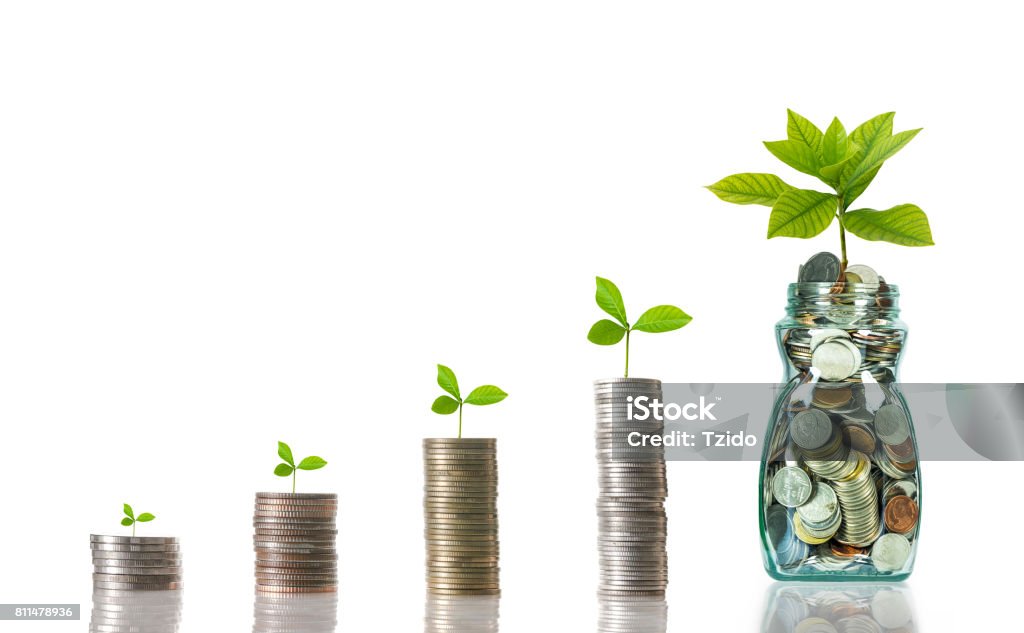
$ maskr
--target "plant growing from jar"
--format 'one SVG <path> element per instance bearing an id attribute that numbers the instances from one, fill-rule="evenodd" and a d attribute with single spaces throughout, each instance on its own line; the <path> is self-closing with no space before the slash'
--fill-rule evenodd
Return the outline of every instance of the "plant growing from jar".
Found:
<path id="1" fill-rule="evenodd" d="M 437 364 L 437 384 L 448 394 L 439 396 L 435 399 L 431 407 L 432 412 L 442 415 L 450 415 L 458 412 L 458 433 L 457 438 L 462 438 L 463 428 L 463 405 L 485 406 L 495 404 L 505 399 L 508 394 L 498 387 L 493 385 L 483 385 L 474 389 L 464 398 L 462 397 L 456 375 L 448 366 Z"/>

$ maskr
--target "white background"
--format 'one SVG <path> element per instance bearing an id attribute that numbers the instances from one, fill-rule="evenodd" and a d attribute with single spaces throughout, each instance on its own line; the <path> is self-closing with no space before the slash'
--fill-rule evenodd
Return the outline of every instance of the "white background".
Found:
<path id="1" fill-rule="evenodd" d="M 902 372 L 906 381 L 1020 381 L 1019 298 L 1020 160 L 1019 22 L 993 2 L 959 4 L 863 2 L 840 8 L 820 3 L 518 2 L 248 2 L 5 2 L 0 9 L 0 422 L 3 428 L 0 602 L 90 602 L 89 532 L 118 533 L 122 501 L 159 516 L 140 533 L 180 535 L 186 555 L 186 631 L 246 629 L 252 616 L 252 493 L 287 488 L 273 473 L 277 439 L 289 440 L 298 455 L 321 454 L 331 465 L 300 477 L 300 489 L 340 494 L 341 629 L 414 630 L 424 615 L 420 438 L 455 433 L 455 420 L 431 414 L 436 361 L 452 365 L 465 388 L 492 381 L 512 394 L 504 404 L 466 412 L 466 434 L 500 438 L 504 630 L 592 630 L 596 613 L 595 484 L 590 380 L 619 373 L 623 349 L 592 347 L 584 335 L 600 314 L 592 299 L 595 273 L 617 281 L 633 315 L 657 303 L 677 303 L 695 317 L 682 332 L 633 339 L 633 373 L 672 381 L 773 381 L 782 374 L 772 331 L 799 263 L 818 250 L 838 248 L 835 228 L 813 241 L 764 240 L 768 209 L 725 205 L 701 187 L 738 171 L 777 171 L 793 184 L 813 184 L 775 161 L 759 142 L 784 137 L 787 106 L 825 126 L 835 113 L 851 127 L 879 112 L 897 110 L 896 129 L 926 129 L 886 166 L 860 202 L 878 209 L 913 201 L 929 213 L 937 246 L 918 250 L 852 240 L 850 262 L 869 264 L 900 286 L 911 339 Z M 922 631 L 1015 627 L 1013 558 L 995 536 L 1018 533 L 1024 510 L 1010 502 L 1024 465 L 926 463 L 926 521 L 912 588 Z M 760 567 L 756 522 L 756 463 L 670 466 L 671 627 L 757 628 L 769 580 Z M 82 631 L 83 624 L 2 624 L 5 631 Z"/>

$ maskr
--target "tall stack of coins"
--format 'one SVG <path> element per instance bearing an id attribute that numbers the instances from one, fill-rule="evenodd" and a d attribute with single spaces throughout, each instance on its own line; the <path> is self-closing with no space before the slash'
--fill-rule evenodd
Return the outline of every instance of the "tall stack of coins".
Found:
<path id="1" fill-rule="evenodd" d="M 499 598 L 495 596 L 479 595 L 446 596 L 430 595 L 427 600 L 424 633 L 494 633 L 498 632 Z"/>
<path id="2" fill-rule="evenodd" d="M 94 591 L 109 590 L 119 591 L 142 590 L 170 590 L 183 588 L 180 544 L 176 537 L 146 537 L 90 535 L 94 571 L 93 578 Z"/>
<path id="3" fill-rule="evenodd" d="M 153 591 L 133 590 L 107 590 L 97 589 L 93 595 L 93 605 L 89 629 L 89 633 L 108 633 L 126 631 L 137 633 L 176 633 L 180 627 L 182 604 L 182 590 Z"/>
<path id="4" fill-rule="evenodd" d="M 337 569 L 336 530 L 337 495 L 313 493 L 257 493 L 255 500 L 254 529 L 254 546 L 256 554 L 255 573 L 257 593 L 287 594 L 292 593 L 329 593 L 337 590 Z"/>
<path id="5" fill-rule="evenodd" d="M 497 498 L 498 484 L 495 438 L 423 439 L 425 489 L 424 507 L 426 550 L 426 580 L 429 593 L 441 596 L 496 596 L 500 594 Z"/>
<path id="6" fill-rule="evenodd" d="M 262 593 L 258 592 L 256 596 L 253 633 L 334 633 L 337 625 L 337 593 L 309 593 L 305 594 L 285 593 Z"/>
<path id="7" fill-rule="evenodd" d="M 667 629 L 668 606 L 664 599 L 638 597 L 626 599 L 616 598 L 604 598 L 599 601 L 598 633 L 665 633 Z"/>
<path id="8" fill-rule="evenodd" d="M 661 381 L 633 378 L 616 378 L 595 381 L 596 443 L 599 478 L 599 494 L 597 505 L 599 524 L 599 556 L 600 572 L 599 595 L 604 598 L 663 598 L 668 580 L 666 542 L 667 530 L 664 502 L 668 493 L 663 447 L 630 447 L 628 440 L 631 431 L 661 436 L 664 425 L 662 420 L 633 421 L 627 420 L 630 403 L 637 398 L 662 399 Z"/>
<path id="9" fill-rule="evenodd" d="M 763 493 L 766 533 L 783 571 L 803 568 L 830 575 L 906 573 L 912 558 L 918 520 L 918 461 L 909 416 L 895 380 L 906 329 L 898 319 L 897 290 L 866 265 L 842 267 L 834 254 L 818 253 L 799 269 L 799 283 L 790 287 L 789 319 L 779 326 L 781 346 L 790 364 L 791 380 L 779 404 L 764 475 Z"/>

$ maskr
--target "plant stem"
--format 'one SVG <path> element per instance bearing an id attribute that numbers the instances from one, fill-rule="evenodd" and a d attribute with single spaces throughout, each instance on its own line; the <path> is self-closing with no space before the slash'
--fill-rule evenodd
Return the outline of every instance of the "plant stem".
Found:
<path id="1" fill-rule="evenodd" d="M 845 212 L 845 204 L 842 196 L 840 196 L 838 200 L 838 205 L 837 216 L 839 221 L 841 249 L 841 270 L 845 271 L 848 263 L 847 257 L 846 240 L 846 234 L 843 221 Z"/>
<path id="2" fill-rule="evenodd" d="M 462 437 L 462 414 L 463 404 L 461 401 L 459 404 L 459 421 L 458 438 L 461 439 Z"/>
<path id="3" fill-rule="evenodd" d="M 624 377 L 628 378 L 629 368 L 629 355 L 630 333 L 630 329 L 627 325 L 625 337 L 626 344 L 625 347 L 625 368 Z"/>
<path id="4" fill-rule="evenodd" d="M 132 537 L 135 537 L 136 533 L 136 521 L 133 521 L 132 526 L 133 530 L 132 531 Z"/>
<path id="5" fill-rule="evenodd" d="M 292 494 L 295 494 L 296 492 L 297 469 L 293 468 L 293 485 Z"/>

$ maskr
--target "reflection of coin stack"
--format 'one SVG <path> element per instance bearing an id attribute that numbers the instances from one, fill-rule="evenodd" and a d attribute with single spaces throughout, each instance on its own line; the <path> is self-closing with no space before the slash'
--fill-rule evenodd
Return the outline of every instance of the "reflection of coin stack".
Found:
<path id="1" fill-rule="evenodd" d="M 424 505 L 427 553 L 427 582 L 429 593 L 437 595 L 474 595 L 495 596 L 499 594 L 499 545 L 498 541 L 496 440 L 492 438 L 476 439 L 461 438 L 457 439 L 423 439 L 425 478 Z"/>
<path id="2" fill-rule="evenodd" d="M 332 633 L 336 630 L 337 620 L 337 603 L 337 593 L 290 594 L 256 593 L 253 633 Z"/>
<path id="3" fill-rule="evenodd" d="M 598 633 L 664 633 L 667 629 L 667 602 L 663 599 L 650 598 L 610 599 L 605 598 L 599 601 Z"/>
<path id="4" fill-rule="evenodd" d="M 337 511 L 337 498 L 335 494 L 291 493 L 256 493 L 254 523 L 255 530 L 254 543 L 256 555 L 255 577 L 257 593 L 320 593 L 335 592 L 337 587 L 336 515 Z"/>
<path id="5" fill-rule="evenodd" d="M 424 633 L 493 633 L 498 631 L 499 600 L 498 596 L 444 596 L 430 595 L 427 600 Z"/>
<path id="6" fill-rule="evenodd" d="M 596 442 L 599 471 L 599 495 L 598 499 L 600 578 L 599 594 L 604 597 L 642 597 L 663 598 L 667 583 L 666 526 L 664 501 L 667 496 L 667 485 L 663 447 L 629 447 L 628 439 L 631 432 L 660 435 L 663 431 L 663 420 L 628 421 L 627 414 L 630 398 L 662 399 L 661 381 L 647 379 L 619 378 L 595 381 L 596 429 Z"/>
<path id="7" fill-rule="evenodd" d="M 93 633 L 125 631 L 140 633 L 176 633 L 180 626 L 182 603 L 182 592 L 178 590 L 136 591 L 103 590 L 97 588 L 93 595 L 93 606 L 89 632 Z"/>
<path id="8" fill-rule="evenodd" d="M 143 537 L 90 535 L 94 569 L 94 590 L 170 590 L 183 588 L 180 546 L 176 537 Z"/>

